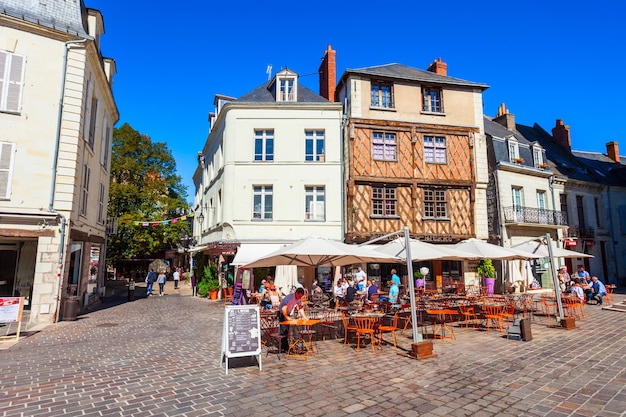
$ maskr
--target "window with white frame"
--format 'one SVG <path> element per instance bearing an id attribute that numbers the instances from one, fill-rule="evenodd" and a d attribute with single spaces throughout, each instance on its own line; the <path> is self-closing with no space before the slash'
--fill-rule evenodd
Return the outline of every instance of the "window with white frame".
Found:
<path id="1" fill-rule="evenodd" d="M 90 147 L 93 151 L 95 140 L 96 125 L 97 115 L 98 101 L 94 93 L 91 101 L 89 129 L 88 136 L 87 140 Z"/>
<path id="2" fill-rule="evenodd" d="M 104 120 L 101 141 L 100 158 L 100 162 L 102 166 L 106 169 L 108 169 L 109 159 L 109 154 L 111 143 L 111 129 L 106 118 Z"/>
<path id="3" fill-rule="evenodd" d="M 86 164 L 84 164 L 83 171 L 83 177 L 81 187 L 81 198 L 80 215 L 87 215 L 89 193 L 90 171 L 90 167 Z"/>
<path id="4" fill-rule="evenodd" d="M 395 133 L 381 132 L 373 132 L 372 146 L 373 150 L 373 160 L 390 161 L 397 161 L 397 148 L 396 137 Z"/>
<path id="5" fill-rule="evenodd" d="M 547 207 L 546 202 L 546 191 L 542 190 L 537 190 L 537 205 L 538 209 L 542 210 L 546 210 Z"/>
<path id="6" fill-rule="evenodd" d="M 372 81 L 371 84 L 371 106 L 381 108 L 393 108 L 394 105 L 393 100 L 393 89 L 391 83 Z"/>
<path id="7" fill-rule="evenodd" d="M 447 201 L 446 190 L 434 189 L 424 189 L 424 218 L 447 218 Z"/>
<path id="8" fill-rule="evenodd" d="M 4 112 L 19 113 L 21 109 L 21 102 L 24 79 L 25 59 L 23 56 L 6 51 L 0 51 L 0 111 Z"/>
<path id="9" fill-rule="evenodd" d="M 279 88 L 279 92 L 277 101 L 288 102 L 293 102 L 297 101 L 296 96 L 296 83 L 295 78 L 279 78 L 278 80 Z"/>
<path id="10" fill-rule="evenodd" d="M 253 219 L 258 220 L 271 220 L 273 215 L 273 187 L 266 185 L 253 186 Z"/>
<path id="11" fill-rule="evenodd" d="M 270 129 L 264 129 L 262 130 L 255 130 L 255 152 L 254 161 L 274 161 L 274 131 Z"/>
<path id="12" fill-rule="evenodd" d="M 523 207 L 523 188 L 519 187 L 512 187 L 512 204 L 515 208 L 519 208 Z"/>
<path id="13" fill-rule="evenodd" d="M 541 147 L 533 146 L 533 156 L 534 166 L 538 168 L 544 167 L 543 154 Z"/>
<path id="14" fill-rule="evenodd" d="M 322 129 L 318 131 L 305 131 L 305 161 L 324 161 L 325 141 L 325 133 Z"/>
<path id="15" fill-rule="evenodd" d="M 519 150 L 519 145 L 517 141 L 512 139 L 508 139 L 509 158 L 509 162 L 514 163 L 518 162 L 520 161 Z"/>
<path id="16" fill-rule="evenodd" d="M 447 163 L 446 141 L 445 137 L 441 136 L 424 136 L 424 158 L 425 162 L 430 163 L 434 163 L 443 164 Z"/>
<path id="17" fill-rule="evenodd" d="M 98 217 L 97 221 L 99 225 L 104 223 L 105 209 L 105 187 L 103 183 L 100 183 L 99 195 L 98 200 Z"/>
<path id="18" fill-rule="evenodd" d="M 316 221 L 325 221 L 325 187 L 321 186 L 305 186 L 305 220 Z"/>
<path id="19" fill-rule="evenodd" d="M 397 200 L 396 195 L 396 188 L 380 187 L 372 187 L 372 214 L 375 216 L 396 216 L 396 211 Z"/>
<path id="20" fill-rule="evenodd" d="M 9 199 L 11 195 L 11 188 L 15 149 L 15 143 L 5 142 L 0 142 L 0 199 Z"/>
<path id="21" fill-rule="evenodd" d="M 442 92 L 441 88 L 431 87 L 422 87 L 423 105 L 423 111 L 428 112 L 432 112 L 439 113 L 443 112 L 442 99 Z"/>

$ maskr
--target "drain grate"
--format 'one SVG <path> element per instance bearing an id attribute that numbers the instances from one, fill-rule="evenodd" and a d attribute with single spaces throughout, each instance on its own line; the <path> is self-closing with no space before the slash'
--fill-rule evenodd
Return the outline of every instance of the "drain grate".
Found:
<path id="1" fill-rule="evenodd" d="M 96 325 L 96 327 L 113 327 L 118 326 L 118 323 L 103 323 Z"/>

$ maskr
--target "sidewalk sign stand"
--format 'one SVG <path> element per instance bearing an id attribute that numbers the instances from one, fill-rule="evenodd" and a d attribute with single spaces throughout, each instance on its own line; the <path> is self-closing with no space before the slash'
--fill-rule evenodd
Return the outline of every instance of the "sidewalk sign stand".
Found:
<path id="1" fill-rule="evenodd" d="M 225 308 L 221 351 L 220 358 L 220 366 L 225 363 L 226 374 L 228 374 L 228 359 L 232 358 L 250 356 L 256 356 L 259 368 L 262 371 L 262 350 L 260 320 L 260 311 L 258 305 L 227 305 Z"/>
<path id="2" fill-rule="evenodd" d="M 18 341 L 20 336 L 23 310 L 25 298 L 23 297 L 0 297 L 0 323 L 8 323 L 6 335 L 4 336 L 0 336 L 0 341 L 13 340 Z M 11 325 L 13 322 L 17 323 L 16 336 L 8 336 Z"/>

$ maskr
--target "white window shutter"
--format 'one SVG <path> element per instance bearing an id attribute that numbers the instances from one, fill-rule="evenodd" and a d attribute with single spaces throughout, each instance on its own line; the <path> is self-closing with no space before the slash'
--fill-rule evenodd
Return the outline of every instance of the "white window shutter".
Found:
<path id="1" fill-rule="evenodd" d="M 4 101 L 5 103 L 5 86 L 7 83 L 6 76 L 6 72 L 8 61 L 9 54 L 3 51 L 0 51 L 0 111 L 5 109 Z"/>
<path id="2" fill-rule="evenodd" d="M 24 71 L 24 58 L 23 56 L 12 54 L 11 67 L 8 74 L 8 79 L 6 109 L 13 112 L 19 112 L 20 110 L 23 81 Z"/>
<path id="3" fill-rule="evenodd" d="M 9 199 L 11 194 L 11 186 L 13 166 L 13 159 L 15 147 L 15 143 L 8 143 L 0 143 L 0 199 Z"/>

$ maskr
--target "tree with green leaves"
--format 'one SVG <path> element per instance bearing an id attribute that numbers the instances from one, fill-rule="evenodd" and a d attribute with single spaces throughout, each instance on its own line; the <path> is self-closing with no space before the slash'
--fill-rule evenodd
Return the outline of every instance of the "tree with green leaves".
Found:
<path id="1" fill-rule="evenodd" d="M 165 143 L 152 141 L 150 137 L 135 130 L 127 122 L 119 128 L 114 129 L 113 138 L 108 214 L 109 218 L 118 218 L 117 234 L 108 239 L 107 258 L 110 263 L 116 264 L 122 259 L 131 259 L 153 254 L 177 247 L 181 242 L 181 238 L 191 230 L 187 221 L 170 222 L 155 226 L 143 227 L 135 222 L 158 222 L 183 216 L 189 212 L 189 207 L 186 201 L 186 187 L 182 184 L 181 179 L 176 173 L 176 163 L 170 151 Z"/>

